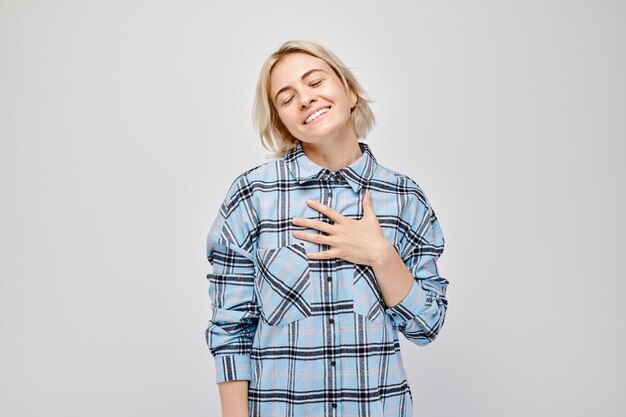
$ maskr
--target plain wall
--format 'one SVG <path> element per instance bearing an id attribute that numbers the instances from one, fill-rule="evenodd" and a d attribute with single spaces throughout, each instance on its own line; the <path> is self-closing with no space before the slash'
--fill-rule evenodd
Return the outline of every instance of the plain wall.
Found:
<path id="1" fill-rule="evenodd" d="M 206 275 L 211 270 L 205 254 L 205 237 L 232 180 L 242 172 L 269 160 L 250 121 L 258 71 L 265 57 L 286 40 L 302 38 L 324 43 L 350 67 L 372 98 L 377 124 L 366 140 L 380 163 L 409 175 L 423 187 L 438 216 L 447 244 L 438 266 L 450 283 L 447 321 L 437 341 L 425 348 L 400 340 L 418 416 L 626 416 L 625 309 L 626 169 L 626 3 L 617 1 L 447 1 L 343 2 L 109 1 L 1 1 L 0 6 L 0 280 L 0 415 L 8 417 L 218 416 L 219 394 L 204 331 L 210 315 Z"/>

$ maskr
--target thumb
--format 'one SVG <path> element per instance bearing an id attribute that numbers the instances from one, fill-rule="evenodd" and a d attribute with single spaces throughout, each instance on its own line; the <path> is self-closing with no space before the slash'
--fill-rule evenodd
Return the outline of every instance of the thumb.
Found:
<path id="1" fill-rule="evenodd" d="M 375 216 L 372 205 L 371 200 L 371 192 L 368 190 L 365 194 L 363 201 L 364 215 L 369 216 Z"/>

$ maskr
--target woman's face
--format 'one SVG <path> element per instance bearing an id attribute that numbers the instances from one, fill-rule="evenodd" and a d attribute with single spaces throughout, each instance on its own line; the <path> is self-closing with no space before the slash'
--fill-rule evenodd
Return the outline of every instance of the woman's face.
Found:
<path id="1" fill-rule="evenodd" d="M 292 53 L 283 57 L 274 67 L 270 75 L 270 97 L 282 122 L 293 136 L 302 141 L 312 143 L 318 143 L 324 140 L 345 139 L 349 137 L 356 138 L 350 118 L 350 112 L 357 100 L 356 94 L 345 90 L 341 81 L 330 66 L 322 59 L 303 53 Z M 323 110 L 321 114 L 316 114 L 319 110 Z"/>

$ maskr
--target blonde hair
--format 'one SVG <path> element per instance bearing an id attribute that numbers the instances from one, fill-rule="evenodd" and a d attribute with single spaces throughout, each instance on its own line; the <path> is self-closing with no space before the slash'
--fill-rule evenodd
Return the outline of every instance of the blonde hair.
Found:
<path id="1" fill-rule="evenodd" d="M 374 115 L 368 103 L 372 101 L 358 82 L 350 69 L 331 51 L 321 45 L 311 41 L 303 40 L 291 40 L 284 43 L 273 53 L 267 58 L 262 66 L 258 80 L 253 108 L 253 126 L 259 133 L 263 146 L 272 152 L 271 157 L 281 157 L 296 146 L 298 139 L 291 134 L 281 121 L 273 102 L 270 97 L 270 75 L 275 65 L 285 56 L 292 53 L 302 52 L 324 60 L 335 72 L 346 89 L 351 88 L 357 96 L 356 106 L 351 110 L 351 119 L 357 138 L 363 138 L 373 127 L 376 122 Z"/>

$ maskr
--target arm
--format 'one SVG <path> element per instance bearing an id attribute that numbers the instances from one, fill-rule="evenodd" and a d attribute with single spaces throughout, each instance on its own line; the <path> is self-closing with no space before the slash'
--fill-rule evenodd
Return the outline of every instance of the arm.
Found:
<path id="1" fill-rule="evenodd" d="M 218 384 L 221 402 L 222 417 L 248 417 L 248 386 L 249 382 L 246 380 L 233 380 L 231 381 L 222 382 Z"/>
<path id="2" fill-rule="evenodd" d="M 251 208 L 250 194 L 241 192 L 245 180 L 241 177 L 234 181 L 230 188 L 207 237 L 207 257 L 214 270 L 207 275 L 209 282 L 209 295 L 211 300 L 212 314 L 206 329 L 206 341 L 215 360 L 216 378 L 219 389 L 224 417 L 248 416 L 247 392 L 248 382 L 252 378 L 250 359 L 251 348 L 258 322 L 259 312 L 254 289 L 255 269 L 253 252 L 256 233 L 256 216 Z"/>
<path id="3" fill-rule="evenodd" d="M 409 341 L 419 345 L 426 345 L 435 339 L 443 325 L 447 308 L 446 289 L 449 282 L 440 275 L 436 262 L 443 252 L 445 241 L 437 218 L 424 193 L 410 178 L 407 187 L 406 204 L 400 217 L 400 227 L 402 234 L 399 244 L 399 251 L 390 243 L 372 267 L 380 287 L 383 298 L 387 306 L 386 312 Z"/>
<path id="4" fill-rule="evenodd" d="M 385 240 L 384 245 L 377 252 L 379 256 L 375 259 L 371 265 L 381 292 L 384 301 L 387 306 L 395 306 L 405 299 L 410 291 L 415 279 L 409 270 L 391 242 Z"/>

